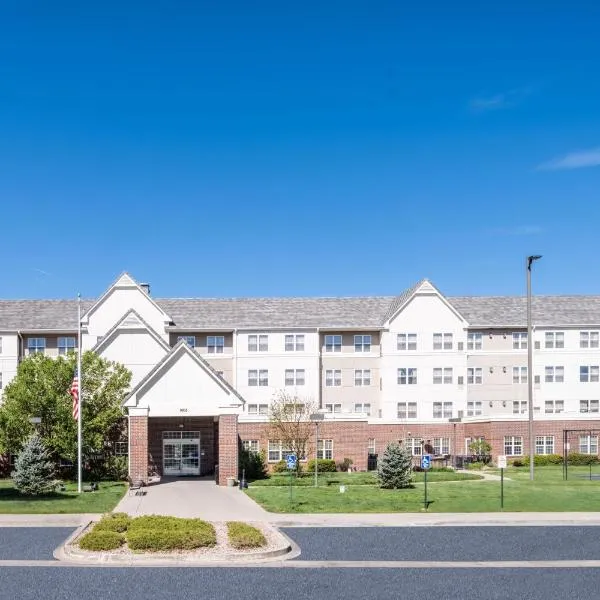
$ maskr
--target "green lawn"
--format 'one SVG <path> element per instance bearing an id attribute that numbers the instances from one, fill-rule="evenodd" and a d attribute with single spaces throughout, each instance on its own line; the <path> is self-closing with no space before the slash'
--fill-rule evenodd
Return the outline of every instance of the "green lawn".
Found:
<path id="1" fill-rule="evenodd" d="M 290 505 L 289 487 L 252 484 L 246 493 L 270 512 L 322 513 L 346 513 L 417 512 L 423 510 L 423 484 L 417 481 L 413 489 L 401 490 L 383 490 L 373 485 L 353 485 L 350 481 L 345 482 L 346 493 L 340 493 L 338 485 L 324 485 L 317 488 L 298 486 L 293 489 L 293 501 Z M 504 511 L 523 512 L 600 511 L 600 481 L 590 481 L 581 477 L 589 474 L 589 467 L 570 467 L 569 481 L 562 481 L 562 467 L 536 467 L 536 480 L 530 483 L 528 469 L 506 469 L 505 474 L 505 490 Z M 487 481 L 433 481 L 433 477 L 427 477 L 432 482 L 428 486 L 429 512 L 492 512 L 500 510 L 500 483 Z"/>
<path id="2" fill-rule="evenodd" d="M 126 484 L 122 482 L 99 482 L 99 491 L 77 494 L 77 483 L 66 483 L 66 491 L 42 497 L 32 498 L 21 496 L 10 479 L 0 480 L 0 514 L 58 514 L 81 513 L 103 513 L 111 511 L 123 496 L 126 489 Z"/>

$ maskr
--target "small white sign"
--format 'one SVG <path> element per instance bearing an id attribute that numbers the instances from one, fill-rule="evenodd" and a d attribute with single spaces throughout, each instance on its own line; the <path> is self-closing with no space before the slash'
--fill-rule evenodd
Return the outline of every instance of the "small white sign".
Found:
<path id="1" fill-rule="evenodd" d="M 507 468 L 507 459 L 506 455 L 499 455 L 498 457 L 497 464 L 498 468 L 504 469 Z"/>

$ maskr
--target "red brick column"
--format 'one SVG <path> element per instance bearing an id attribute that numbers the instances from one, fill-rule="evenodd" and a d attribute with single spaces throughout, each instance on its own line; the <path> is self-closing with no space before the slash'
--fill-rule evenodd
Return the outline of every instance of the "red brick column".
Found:
<path id="1" fill-rule="evenodd" d="M 148 416 L 129 416 L 129 440 L 130 445 L 129 452 L 129 471 L 130 477 L 134 480 L 140 480 L 147 481 L 148 477 Z"/>
<path id="2" fill-rule="evenodd" d="M 226 485 L 228 477 L 233 477 L 237 479 L 238 475 L 238 417 L 235 415 L 220 415 L 218 426 L 218 443 L 219 455 L 218 459 L 219 469 L 219 474 L 218 481 L 219 485 Z"/>

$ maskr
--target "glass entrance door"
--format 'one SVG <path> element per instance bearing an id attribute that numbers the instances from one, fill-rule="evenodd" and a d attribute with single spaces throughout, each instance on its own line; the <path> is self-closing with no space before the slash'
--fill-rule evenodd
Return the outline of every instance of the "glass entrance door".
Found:
<path id="1" fill-rule="evenodd" d="M 163 432 L 163 474 L 166 476 L 196 476 L 200 474 L 199 432 Z"/>

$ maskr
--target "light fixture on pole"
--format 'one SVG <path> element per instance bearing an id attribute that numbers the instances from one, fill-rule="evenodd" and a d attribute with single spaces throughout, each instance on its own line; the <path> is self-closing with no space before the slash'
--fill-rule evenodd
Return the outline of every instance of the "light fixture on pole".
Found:
<path id="1" fill-rule="evenodd" d="M 319 412 L 314 413 L 310 414 L 310 420 L 314 422 L 316 427 L 315 432 L 315 451 L 314 474 L 314 487 L 318 487 L 318 453 L 319 431 L 319 422 L 324 420 L 324 414 Z"/>
<path id="2" fill-rule="evenodd" d="M 533 384 L 534 380 L 533 367 L 533 349 L 534 345 L 533 338 L 532 311 L 531 272 L 533 262 L 542 258 L 542 255 L 532 255 L 527 257 L 526 262 L 527 294 L 527 337 L 528 359 L 527 367 L 528 395 L 528 426 L 529 446 L 530 480 L 534 481 L 534 470 L 535 440 L 533 434 Z"/>

